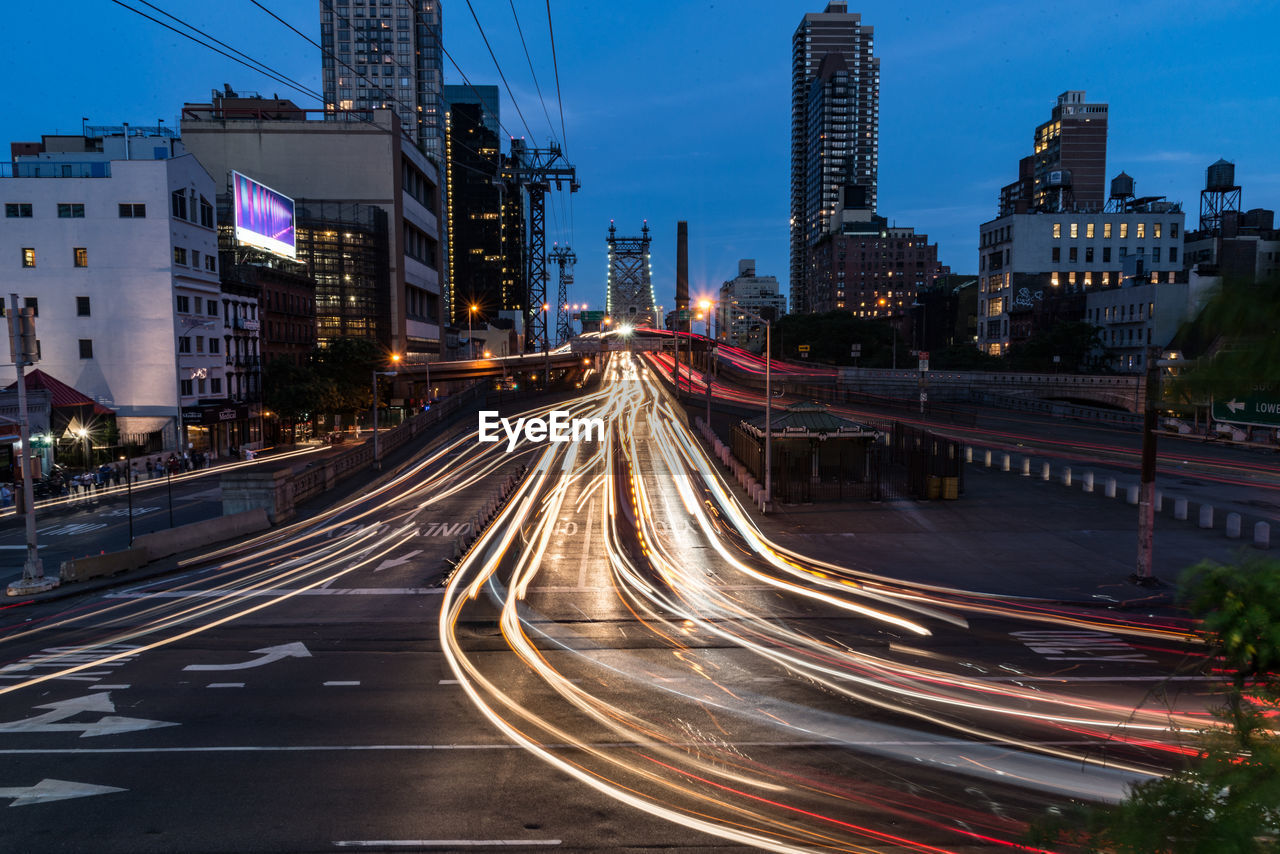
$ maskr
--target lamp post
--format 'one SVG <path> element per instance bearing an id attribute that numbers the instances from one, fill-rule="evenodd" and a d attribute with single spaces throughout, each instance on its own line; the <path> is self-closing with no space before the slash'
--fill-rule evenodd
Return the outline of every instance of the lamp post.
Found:
<path id="1" fill-rule="evenodd" d="M 474 359 L 473 336 L 473 317 L 478 308 L 476 304 L 471 304 L 468 308 L 468 359 Z"/>
<path id="2" fill-rule="evenodd" d="M 712 393 L 711 382 L 711 368 L 712 364 L 711 353 L 711 311 L 713 304 L 708 298 L 699 301 L 699 306 L 703 312 L 707 331 L 708 345 L 706 364 L 704 368 L 704 382 L 706 394 L 706 421 L 707 429 L 710 430 Z"/>
<path id="3" fill-rule="evenodd" d="M 765 478 L 764 488 L 765 496 L 765 512 L 771 511 L 772 503 L 771 411 L 772 405 L 771 382 L 771 331 L 772 319 L 742 308 L 737 309 L 743 314 L 764 322 L 766 327 L 765 372 L 765 462 L 764 470 Z"/>
<path id="4" fill-rule="evenodd" d="M 85 427 L 81 427 L 76 431 L 76 435 L 81 439 L 83 452 L 84 468 L 86 473 L 89 472 L 90 462 L 89 463 L 90 449 L 89 441 L 90 437 L 89 431 Z"/>
<path id="5" fill-rule="evenodd" d="M 378 430 L 378 411 L 379 407 L 378 376 L 396 376 L 396 371 L 376 371 L 372 371 L 373 407 L 372 427 L 373 431 L 373 469 L 381 470 L 380 450 Z M 391 354 L 392 363 L 398 363 L 400 359 L 399 354 Z"/>
<path id="6" fill-rule="evenodd" d="M 543 302 L 542 309 L 544 313 L 543 334 L 544 374 L 544 391 L 549 390 L 550 380 L 549 345 L 549 303 Z"/>

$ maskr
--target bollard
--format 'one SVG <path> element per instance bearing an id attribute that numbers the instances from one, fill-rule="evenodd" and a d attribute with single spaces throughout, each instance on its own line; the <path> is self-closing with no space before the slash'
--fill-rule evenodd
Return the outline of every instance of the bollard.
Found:
<path id="1" fill-rule="evenodd" d="M 1163 511 L 1163 495 L 1162 491 L 1157 489 L 1154 493 L 1154 513 L 1160 513 Z"/>
<path id="2" fill-rule="evenodd" d="M 1083 476 L 1083 484 L 1082 488 L 1085 493 L 1092 493 L 1094 490 L 1094 480 L 1095 476 L 1093 471 L 1086 471 Z"/>
<path id="3" fill-rule="evenodd" d="M 1029 477 L 1031 473 L 1031 462 L 1030 458 L 1023 458 L 1021 468 L 1021 476 L 1025 477 Z"/>
<path id="4" fill-rule="evenodd" d="M 1126 502 L 1131 505 L 1136 505 L 1139 503 L 1140 491 L 1140 485 L 1131 485 L 1126 488 Z"/>
<path id="5" fill-rule="evenodd" d="M 1270 525 L 1266 522 L 1260 521 L 1254 524 L 1254 533 L 1253 544 L 1256 548 L 1263 549 L 1270 549 Z"/>
<path id="6" fill-rule="evenodd" d="M 1110 498 L 1115 498 L 1117 493 L 1117 483 L 1115 478 L 1108 478 L 1105 485 L 1105 497 Z"/>
<path id="7" fill-rule="evenodd" d="M 988 449 L 984 451 L 984 466 L 989 468 L 992 464 L 992 451 Z"/>
<path id="8" fill-rule="evenodd" d="M 968 463 L 973 463 L 973 450 L 972 446 L 966 446 L 964 454 L 965 462 Z"/>
<path id="9" fill-rule="evenodd" d="M 1065 486 L 1070 487 L 1072 484 L 1072 471 L 1070 467 L 1063 467 L 1062 481 Z"/>
<path id="10" fill-rule="evenodd" d="M 1042 464 L 1041 475 L 1041 480 L 1048 482 L 1051 478 L 1051 464 L 1047 461 Z"/>
<path id="11" fill-rule="evenodd" d="M 1203 529 L 1212 529 L 1214 526 L 1214 509 L 1212 505 L 1201 505 L 1199 512 L 1199 527 Z"/>
<path id="12" fill-rule="evenodd" d="M 1241 535 L 1242 519 L 1239 513 L 1232 512 L 1227 514 L 1226 518 L 1225 527 L 1226 537 L 1233 539 L 1239 539 Z"/>
<path id="13" fill-rule="evenodd" d="M 1002 455 L 1001 471 L 1008 472 L 1011 470 L 1011 458 L 1010 454 L 1006 453 Z"/>
<path id="14" fill-rule="evenodd" d="M 1178 520 L 1188 520 L 1188 502 L 1186 498 L 1175 498 L 1174 507 L 1174 518 Z"/>

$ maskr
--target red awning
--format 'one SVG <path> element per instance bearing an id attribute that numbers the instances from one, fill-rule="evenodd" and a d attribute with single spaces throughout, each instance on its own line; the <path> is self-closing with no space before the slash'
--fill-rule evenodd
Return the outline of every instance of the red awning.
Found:
<path id="1" fill-rule="evenodd" d="M 51 395 L 51 404 L 52 408 L 92 406 L 92 415 L 113 415 L 114 411 L 100 404 L 73 388 L 39 369 L 35 369 L 24 375 L 25 384 L 27 391 L 48 390 Z M 16 381 L 5 388 L 8 391 L 15 390 L 17 385 Z"/>

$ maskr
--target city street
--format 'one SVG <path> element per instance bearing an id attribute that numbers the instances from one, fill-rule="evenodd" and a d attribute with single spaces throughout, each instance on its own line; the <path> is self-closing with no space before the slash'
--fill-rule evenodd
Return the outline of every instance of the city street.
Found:
<path id="1" fill-rule="evenodd" d="M 662 848 L 711 850 L 979 850 L 1021 838 L 1028 821 L 1071 799 L 1120 797 L 1123 785 L 1178 763 L 1180 726 L 1199 726 L 1211 690 L 1177 621 L 899 582 L 891 566 L 855 573 L 771 546 L 736 504 L 646 368 L 618 355 L 602 390 L 561 405 L 575 415 L 605 417 L 605 442 L 479 445 L 466 424 L 423 457 L 322 515 L 189 562 L 179 573 L 90 596 L 3 612 L 0 679 L 0 791 L 11 800 L 0 842 L 8 850 L 182 851 L 446 850 L 512 846 L 590 851 Z M 523 465 L 530 471 L 454 573 L 444 561 Z"/>

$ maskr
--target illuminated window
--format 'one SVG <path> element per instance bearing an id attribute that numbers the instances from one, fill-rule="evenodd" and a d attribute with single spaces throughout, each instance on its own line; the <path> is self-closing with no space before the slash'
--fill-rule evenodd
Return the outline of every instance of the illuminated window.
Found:
<path id="1" fill-rule="evenodd" d="M 1127 238 L 1128 234 L 1128 223 L 1121 223 L 1119 237 L 1123 239 Z"/>
<path id="2" fill-rule="evenodd" d="M 1051 285 L 1055 287 L 1059 286 L 1059 273 L 1054 271 L 1051 275 Z"/>
<path id="3" fill-rule="evenodd" d="M 1153 239 L 1160 239 L 1162 232 L 1162 224 L 1158 222 L 1153 223 Z M 1141 236 L 1141 230 L 1138 235 Z"/>
<path id="4" fill-rule="evenodd" d="M 1110 276 L 1109 272 L 1102 272 L 1101 285 L 1106 286 L 1110 284 Z"/>
<path id="5" fill-rule="evenodd" d="M 1070 224 L 1070 237 L 1074 239 L 1074 238 L 1078 238 L 1078 224 L 1074 222 Z"/>
<path id="6" fill-rule="evenodd" d="M 1053 223 L 1053 237 L 1056 239 L 1061 238 L 1061 223 Z"/>
<path id="7" fill-rule="evenodd" d="M 1095 236 L 1095 228 L 1094 223 L 1091 222 L 1086 225 L 1086 239 L 1093 239 Z"/>
<path id="8" fill-rule="evenodd" d="M 1103 230 L 1103 235 L 1104 239 L 1110 239 L 1112 235 L 1112 224 L 1108 222 L 1104 223 Z"/>
<path id="9" fill-rule="evenodd" d="M 1069 285 L 1074 286 L 1076 283 L 1076 272 L 1072 271 L 1068 273 L 1068 281 Z"/>
<path id="10" fill-rule="evenodd" d="M 1092 286 L 1092 272 L 1085 272 L 1084 275 L 1083 283 L 1086 288 Z"/>
<path id="11" fill-rule="evenodd" d="M 1137 239 L 1145 239 L 1145 223 L 1140 222 L 1136 224 L 1136 235 Z M 1122 237 L 1124 236 L 1122 233 Z"/>
<path id="12" fill-rule="evenodd" d="M 74 266 L 82 268 L 87 266 L 87 248 L 78 247 L 73 249 L 73 256 Z"/>
<path id="13" fill-rule="evenodd" d="M 22 248 L 22 267 L 27 268 L 34 268 L 36 265 L 36 258 L 34 248 Z"/>

